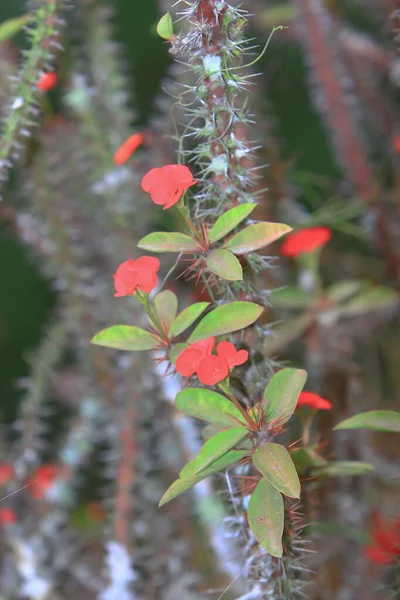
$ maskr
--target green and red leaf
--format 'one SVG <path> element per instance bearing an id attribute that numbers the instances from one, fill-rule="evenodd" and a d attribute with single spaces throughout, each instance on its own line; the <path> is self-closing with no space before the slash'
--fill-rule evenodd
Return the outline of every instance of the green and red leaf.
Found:
<path id="1" fill-rule="evenodd" d="M 333 430 L 358 429 L 368 429 L 377 431 L 392 432 L 400 432 L 400 412 L 389 410 L 374 410 L 355 415 L 343 421 L 334 427 Z"/>
<path id="2" fill-rule="evenodd" d="M 278 490 L 287 496 L 295 498 L 299 498 L 301 488 L 299 478 L 296 469 L 290 456 L 285 447 L 279 444 L 273 443 L 269 443 L 258 447 L 255 451 L 252 458 L 254 465 L 263 476 Z"/>
<path id="3" fill-rule="evenodd" d="M 253 211 L 257 204 L 254 203 L 240 205 L 229 210 L 218 218 L 208 233 L 208 239 L 212 244 L 221 239 L 231 231 L 248 216 Z"/>
<path id="4" fill-rule="evenodd" d="M 185 309 L 179 314 L 171 325 L 169 334 L 171 338 L 176 337 L 179 335 L 192 325 L 201 315 L 207 308 L 211 304 L 208 302 L 199 302 L 193 304 Z"/>
<path id="5" fill-rule="evenodd" d="M 176 296 L 171 290 L 166 290 L 161 292 L 155 296 L 152 302 L 156 314 L 160 321 L 165 327 L 167 331 L 168 331 L 177 314 L 178 300 Z"/>
<path id="6" fill-rule="evenodd" d="M 214 249 L 208 255 L 206 261 L 207 266 L 210 271 L 223 279 L 235 281 L 244 279 L 241 265 L 238 259 L 232 253 L 227 250 L 221 249 Z"/>
<path id="7" fill-rule="evenodd" d="M 176 407 L 183 412 L 213 424 L 218 427 L 229 428 L 236 427 L 247 424 L 246 420 L 237 407 L 225 397 L 218 393 L 210 390 L 198 388 L 187 388 L 177 394 L 176 399 Z"/>
<path id="8" fill-rule="evenodd" d="M 284 521 L 284 505 L 281 493 L 266 480 L 262 478 L 256 487 L 250 499 L 248 509 L 248 519 L 250 527 L 254 535 L 262 547 L 271 555 L 277 557 L 281 557 L 283 552 L 282 544 L 282 540 Z"/>
<path id="9" fill-rule="evenodd" d="M 141 350 L 149 350 L 159 346 L 159 342 L 155 336 L 148 332 L 136 326 L 120 325 L 115 325 L 99 332 L 92 338 L 91 343 L 101 346 L 122 350 L 136 351 Z"/>
<path id="10" fill-rule="evenodd" d="M 307 372 L 301 369 L 285 368 L 277 372 L 272 378 L 265 390 L 263 403 L 265 407 L 266 417 L 268 422 L 273 422 L 279 425 L 286 423 L 290 418 L 295 410 L 298 398 L 303 388 L 307 378 Z"/>
<path id="11" fill-rule="evenodd" d="M 228 241 L 224 243 L 223 248 L 228 249 L 236 255 L 246 254 L 259 249 L 277 240 L 292 230 L 290 226 L 284 224 L 278 223 L 261 222 L 247 227 L 241 231 L 233 235 Z"/>
<path id="12" fill-rule="evenodd" d="M 198 244 L 188 235 L 177 232 L 154 232 L 146 236 L 139 241 L 138 247 L 145 250 L 157 253 L 164 252 L 186 252 L 199 250 Z"/>
<path id="13" fill-rule="evenodd" d="M 251 302 L 242 301 L 225 304 L 216 308 L 207 314 L 197 326 L 188 339 L 189 343 L 205 339 L 211 336 L 219 336 L 236 331 L 240 330 L 254 323 L 259 317 L 263 311 L 263 307 Z"/>

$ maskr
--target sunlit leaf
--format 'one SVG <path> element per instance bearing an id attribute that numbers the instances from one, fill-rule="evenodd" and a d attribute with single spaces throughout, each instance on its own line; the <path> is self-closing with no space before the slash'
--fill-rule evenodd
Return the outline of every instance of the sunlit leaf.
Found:
<path id="1" fill-rule="evenodd" d="M 238 259 L 229 251 L 221 249 L 217 249 L 210 252 L 207 257 L 206 263 L 209 270 L 218 276 L 226 280 L 243 280 L 243 274 L 241 265 Z"/>
<path id="2" fill-rule="evenodd" d="M 337 476 L 354 476 L 361 475 L 374 470 L 374 466 L 366 462 L 358 461 L 335 461 L 329 463 L 326 465 L 312 470 L 312 475 L 316 477 L 321 476 L 326 476 L 330 477 Z"/>
<path id="3" fill-rule="evenodd" d="M 400 432 L 400 412 L 389 410 L 375 410 L 355 415 L 343 421 L 334 427 L 334 430 L 355 429 L 366 429 L 389 432 Z"/>
<path id="4" fill-rule="evenodd" d="M 31 19 L 32 15 L 28 13 L 22 16 L 10 19 L 0 23 L 0 44 L 16 35 L 28 22 Z"/>
<path id="5" fill-rule="evenodd" d="M 292 230 L 290 226 L 284 224 L 276 223 L 262 222 L 250 226 L 233 235 L 228 241 L 224 243 L 223 248 L 228 249 L 232 252 L 237 255 L 245 254 L 261 248 L 273 242 Z"/>
<path id="6" fill-rule="evenodd" d="M 285 322 L 275 327 L 272 334 L 265 338 L 263 345 L 263 354 L 266 356 L 272 356 L 281 351 L 286 345 L 300 337 L 310 326 L 315 320 L 315 315 L 312 313 L 307 313 L 285 320 Z"/>
<path id="7" fill-rule="evenodd" d="M 157 253 L 162 252 L 179 252 L 192 251 L 198 249 L 197 243 L 188 235 L 177 232 L 154 232 L 141 239 L 137 245 L 142 249 Z"/>
<path id="8" fill-rule="evenodd" d="M 167 331 L 174 320 L 176 316 L 177 312 L 178 301 L 176 296 L 171 290 L 166 290 L 161 292 L 155 296 L 152 303 L 154 307 L 156 314 L 161 322 L 166 328 Z"/>
<path id="9" fill-rule="evenodd" d="M 260 472 L 274 487 L 287 496 L 295 498 L 300 498 L 300 481 L 296 469 L 290 456 L 285 447 L 279 444 L 273 443 L 268 443 L 258 447 L 254 453 L 252 459 L 254 465 Z"/>
<path id="10" fill-rule="evenodd" d="M 250 325 L 256 321 L 263 311 L 264 308 L 252 302 L 234 302 L 222 305 L 216 308 L 206 315 L 198 325 L 188 339 L 190 343 L 204 339 L 213 336 L 218 336 L 240 330 Z"/>
<path id="11" fill-rule="evenodd" d="M 251 203 L 247 204 L 242 204 L 229 210 L 218 218 L 211 229 L 208 234 L 208 238 L 211 243 L 214 243 L 222 238 L 231 231 L 251 213 L 257 204 L 255 203 Z"/>
<path id="12" fill-rule="evenodd" d="M 190 415 L 211 423 L 219 427 L 228 428 L 236 427 L 247 424 L 246 420 L 237 407 L 225 397 L 218 393 L 210 390 L 198 388 L 187 388 L 178 393 L 176 397 L 176 405 L 178 409 Z"/>
<path id="13" fill-rule="evenodd" d="M 229 466 L 243 459 L 248 453 L 247 451 L 231 450 L 218 459 L 208 467 L 191 479 L 178 479 L 171 485 L 160 500 L 159 506 L 162 506 L 184 492 L 192 487 L 197 483 L 203 480 L 216 472 L 224 470 Z"/>
<path id="14" fill-rule="evenodd" d="M 164 39 L 169 40 L 174 36 L 173 25 L 172 19 L 170 14 L 168 11 L 159 21 L 157 25 L 156 32 L 157 30 L 158 35 Z"/>
<path id="15" fill-rule="evenodd" d="M 157 347 L 159 344 L 157 338 L 150 333 L 136 326 L 120 325 L 115 325 L 101 331 L 94 336 L 91 341 L 93 344 L 121 350 L 128 350 L 132 351 L 141 350 L 148 350 Z"/>
<path id="16" fill-rule="evenodd" d="M 281 493 L 266 480 L 262 478 L 256 487 L 250 499 L 248 510 L 248 519 L 250 527 L 254 535 L 260 544 L 267 552 L 276 557 L 281 557 L 283 552 L 282 544 L 282 540 L 284 521 L 284 508 L 283 499 Z"/>
<path id="17" fill-rule="evenodd" d="M 350 300 L 343 306 L 339 307 L 339 315 L 346 316 L 361 315 L 376 310 L 381 310 L 395 306 L 399 301 L 399 295 L 394 289 L 382 286 L 377 286 L 366 292 L 360 294 Z"/>
<path id="18" fill-rule="evenodd" d="M 307 378 L 307 372 L 301 369 L 285 368 L 277 372 L 272 378 L 265 390 L 263 403 L 266 407 L 266 416 L 268 422 L 274 422 L 278 424 L 284 424 L 290 419 L 295 409 L 299 395 L 303 388 Z"/>
<path id="19" fill-rule="evenodd" d="M 197 320 L 210 304 L 209 302 L 199 302 L 193 304 L 185 309 L 179 314 L 171 325 L 169 334 L 171 338 L 175 337 L 179 335 L 189 327 Z"/>
<path id="20" fill-rule="evenodd" d="M 249 434 L 247 429 L 243 427 L 235 428 L 231 428 L 220 432 L 205 442 L 196 457 L 187 465 L 183 468 L 179 475 L 180 479 L 190 479 L 212 464 L 213 462 L 235 446 Z"/>
<path id="21" fill-rule="evenodd" d="M 304 308 L 310 306 L 313 302 L 313 297 L 302 289 L 292 286 L 287 286 L 287 287 L 273 291 L 271 295 L 272 306 L 280 308 Z"/>
<path id="22" fill-rule="evenodd" d="M 201 434 L 202 438 L 206 441 L 208 440 L 217 434 L 221 432 L 221 428 L 215 426 L 215 425 L 211 424 L 207 425 L 202 429 Z"/>

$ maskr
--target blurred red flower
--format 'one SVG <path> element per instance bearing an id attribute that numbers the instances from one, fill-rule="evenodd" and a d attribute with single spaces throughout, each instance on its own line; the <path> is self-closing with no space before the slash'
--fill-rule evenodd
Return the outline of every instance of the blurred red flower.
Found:
<path id="1" fill-rule="evenodd" d="M 139 133 L 135 133 L 126 140 L 117 150 L 114 155 L 113 161 L 117 165 L 121 165 L 125 163 L 130 157 L 144 142 L 144 136 Z"/>
<path id="2" fill-rule="evenodd" d="M 282 255 L 289 257 L 296 257 L 303 253 L 309 253 L 326 245 L 332 236 L 332 232 L 329 228 L 322 226 L 318 226 L 314 227 L 306 228 L 287 235 L 280 249 Z"/>
<path id="3" fill-rule="evenodd" d="M 13 467 L 9 464 L 4 463 L 0 465 L 0 486 L 4 485 L 10 481 L 13 477 L 14 473 Z"/>
<path id="4" fill-rule="evenodd" d="M 364 553 L 373 563 L 381 566 L 385 565 L 394 564 L 400 557 L 400 518 L 393 523 L 385 524 L 380 514 L 376 512 L 373 516 L 373 522 L 372 539 L 370 543 L 364 547 Z"/>
<path id="5" fill-rule="evenodd" d="M 176 369 L 178 373 L 184 376 L 189 377 L 196 373 L 198 367 L 201 360 L 210 355 L 215 343 L 215 337 L 211 337 L 206 339 L 192 344 L 180 354 L 176 361 Z"/>
<path id="6" fill-rule="evenodd" d="M 188 167 L 183 165 L 173 164 L 159 168 L 155 168 L 149 171 L 142 179 L 142 189 L 149 193 L 154 203 L 158 205 L 163 205 L 163 210 L 166 210 L 178 202 L 185 191 L 190 187 L 197 183 Z"/>
<path id="7" fill-rule="evenodd" d="M 114 283 L 116 291 L 114 297 L 122 297 L 128 295 L 133 295 L 137 289 L 147 294 L 156 287 L 158 280 L 156 273 L 159 269 L 160 265 L 160 261 L 155 257 L 143 256 L 136 260 L 132 259 L 123 262 L 118 268 L 114 276 Z"/>
<path id="8" fill-rule="evenodd" d="M 55 72 L 47 72 L 42 74 L 37 84 L 37 87 L 43 91 L 48 91 L 52 89 L 56 86 L 57 82 L 57 76 Z"/>
<path id="9" fill-rule="evenodd" d="M 245 350 L 241 350 L 237 351 L 234 345 L 227 341 L 223 341 L 218 344 L 217 349 L 217 355 L 221 358 L 227 360 L 230 369 L 240 365 L 247 361 L 248 357 L 248 352 Z"/>
<path id="10" fill-rule="evenodd" d="M 297 403 L 297 407 L 306 406 L 315 410 L 331 410 L 332 406 L 331 402 L 312 392 L 304 391 L 300 393 Z"/>
<path id="11" fill-rule="evenodd" d="M 59 471 L 59 469 L 54 465 L 44 465 L 37 468 L 32 475 L 27 481 L 26 483 L 29 487 L 28 488 L 32 497 L 37 500 L 43 499 L 51 486 Z"/>
<path id="12" fill-rule="evenodd" d="M 8 525 L 9 524 L 14 524 L 17 522 L 17 518 L 15 513 L 12 509 L 4 507 L 6 508 L 0 508 L 0 525 L 4 524 Z"/>
<path id="13" fill-rule="evenodd" d="M 396 153 L 400 154 L 400 135 L 398 135 L 394 137 L 393 142 L 393 148 Z"/>

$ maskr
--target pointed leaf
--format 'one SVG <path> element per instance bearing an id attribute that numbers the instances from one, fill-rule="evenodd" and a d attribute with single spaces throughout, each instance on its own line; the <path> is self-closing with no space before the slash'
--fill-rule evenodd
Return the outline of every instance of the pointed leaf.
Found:
<path id="1" fill-rule="evenodd" d="M 207 257 L 206 263 L 209 270 L 218 276 L 226 280 L 243 280 L 243 274 L 241 265 L 238 259 L 229 251 L 221 249 L 217 249 L 210 252 Z"/>
<path id="2" fill-rule="evenodd" d="M 280 238 L 292 230 L 290 226 L 284 224 L 276 223 L 263 222 L 252 225 L 233 235 L 228 241 L 224 243 L 223 248 L 228 249 L 232 252 L 237 255 L 245 254 L 261 248 Z"/>
<path id="3" fill-rule="evenodd" d="M 235 446 L 249 434 L 248 430 L 243 427 L 237 427 L 224 430 L 218 433 L 207 441 L 206 441 L 195 458 L 183 468 L 179 475 L 180 479 L 190 479 L 202 471 Z"/>
<path id="4" fill-rule="evenodd" d="M 254 465 L 261 473 L 274 487 L 287 496 L 296 498 L 300 498 L 300 490 L 301 490 L 299 478 L 296 469 L 290 456 L 285 447 L 279 444 L 273 443 L 268 443 L 265 445 L 259 446 L 254 453 L 252 459 Z"/>
<path id="5" fill-rule="evenodd" d="M 216 427 L 215 425 L 210 424 L 208 425 L 207 425 L 202 429 L 201 434 L 202 438 L 206 441 L 213 437 L 222 431 L 221 428 Z"/>
<path id="6" fill-rule="evenodd" d="M 123 350 L 137 351 L 138 350 L 148 350 L 160 346 L 157 338 L 150 333 L 136 326 L 120 325 L 116 325 L 105 329 L 96 334 L 90 342 L 96 345 Z"/>
<path id="7" fill-rule="evenodd" d="M 343 421 L 334 427 L 333 430 L 356 429 L 367 429 L 388 432 L 400 432 L 400 412 L 389 410 L 375 410 L 355 415 Z"/>
<path id="8" fill-rule="evenodd" d="M 248 455 L 247 451 L 233 450 L 228 452 L 218 459 L 211 465 L 193 478 L 184 480 L 180 479 L 176 480 L 168 489 L 160 500 L 159 507 L 165 504 L 192 487 L 199 482 L 216 472 L 225 469 L 229 466 L 241 460 Z"/>
<path id="9" fill-rule="evenodd" d="M 196 319 L 203 313 L 210 304 L 209 302 L 198 302 L 184 309 L 176 318 L 172 324 L 170 330 L 170 334 L 171 338 L 175 337 L 179 335 L 193 324 Z"/>
<path id="10" fill-rule="evenodd" d="M 340 315 L 346 316 L 359 315 L 367 313 L 374 310 L 382 310 L 396 305 L 399 301 L 399 295 L 394 289 L 382 286 L 377 286 L 372 289 L 364 293 L 358 295 L 350 300 L 343 306 L 338 309 Z"/>
<path id="11" fill-rule="evenodd" d="M 293 286 L 286 286 L 285 288 L 274 290 L 271 294 L 272 307 L 285 308 L 304 308 L 310 306 L 314 301 L 313 297 L 301 289 Z"/>
<path id="12" fill-rule="evenodd" d="M 180 410 L 190 415 L 209 422 L 219 427 L 230 428 L 240 425 L 246 425 L 247 423 L 244 417 L 235 405 L 226 398 L 214 391 L 198 388 L 188 388 L 178 393 L 176 397 L 176 407 Z"/>
<path id="13" fill-rule="evenodd" d="M 340 303 L 348 299 L 353 296 L 362 288 L 368 287 L 369 283 L 364 280 L 346 280 L 342 281 L 336 282 L 329 286 L 326 292 L 328 299 L 335 303 Z"/>
<path id="14" fill-rule="evenodd" d="M 307 378 L 307 372 L 303 370 L 290 368 L 284 368 L 274 375 L 265 390 L 263 404 L 266 405 L 266 416 L 268 422 L 276 422 L 279 424 L 284 424 L 290 419 L 295 409 L 299 395 L 303 388 Z"/>
<path id="15" fill-rule="evenodd" d="M 211 336 L 218 336 L 240 330 L 250 325 L 256 321 L 263 311 L 263 307 L 252 302 L 234 302 L 226 304 L 216 308 L 206 315 L 198 325 L 190 336 L 188 342 L 193 343 L 193 342 L 205 339 Z"/>
<path id="16" fill-rule="evenodd" d="M 282 324 L 273 328 L 273 335 L 268 336 L 264 342 L 263 347 L 263 354 L 266 356 L 272 356 L 283 349 L 286 345 L 300 337 L 310 326 L 315 321 L 315 317 L 314 313 L 310 312 L 288 319 Z"/>
<path id="17" fill-rule="evenodd" d="M 188 235 L 177 232 L 154 232 L 141 239 L 137 245 L 140 248 L 157 253 L 162 252 L 178 252 L 193 251 L 199 248 L 196 242 L 190 237 Z"/>
<path id="18" fill-rule="evenodd" d="M 166 290 L 161 292 L 155 296 L 152 303 L 157 316 L 166 329 L 168 331 L 172 322 L 173 322 L 176 316 L 177 312 L 178 301 L 176 296 L 171 290 Z"/>
<path id="19" fill-rule="evenodd" d="M 281 493 L 269 483 L 266 479 L 262 478 L 256 487 L 250 499 L 248 509 L 248 519 L 250 527 L 254 535 L 262 547 L 273 556 L 277 557 L 281 557 L 283 552 L 282 544 L 282 540 L 284 521 L 284 508 L 283 499 Z"/>
<path id="20" fill-rule="evenodd" d="M 5 21 L 0 24 L 0 44 L 16 35 L 26 24 L 33 16 L 29 13 L 22 16 L 10 19 Z"/>
<path id="21" fill-rule="evenodd" d="M 170 14 L 168 11 L 159 21 L 157 25 L 156 32 L 157 30 L 158 35 L 164 39 L 169 40 L 174 36 L 173 25 L 172 19 Z"/>
<path id="22" fill-rule="evenodd" d="M 323 466 L 329 462 L 319 454 L 311 447 L 306 448 L 298 448 L 290 452 L 290 455 L 295 465 L 297 471 L 302 472 L 309 468 Z"/>
<path id="23" fill-rule="evenodd" d="M 313 469 L 311 474 L 316 477 L 321 476 L 353 476 L 362 475 L 375 469 L 372 465 L 366 462 L 358 461 L 335 461 L 329 463 L 325 466 Z"/>
<path id="24" fill-rule="evenodd" d="M 240 205 L 229 210 L 218 218 L 211 229 L 208 234 L 208 239 L 212 244 L 221 239 L 231 231 L 252 212 L 257 204 L 254 203 Z"/>

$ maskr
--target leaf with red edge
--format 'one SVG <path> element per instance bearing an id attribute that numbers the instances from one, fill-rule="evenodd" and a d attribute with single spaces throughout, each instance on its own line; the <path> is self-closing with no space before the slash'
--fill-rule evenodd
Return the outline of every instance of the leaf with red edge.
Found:
<path id="1" fill-rule="evenodd" d="M 277 557 L 281 557 L 283 552 L 282 544 L 282 540 L 284 521 L 284 505 L 281 493 L 266 480 L 262 478 L 256 487 L 250 499 L 248 509 L 248 519 L 250 527 L 254 535 L 262 547 L 271 555 Z"/>
<path id="2" fill-rule="evenodd" d="M 199 388 L 187 388 L 177 394 L 176 399 L 176 407 L 183 412 L 195 417 L 212 423 L 218 427 L 228 428 L 237 427 L 241 425 L 247 425 L 247 421 L 236 406 L 224 396 L 213 391 Z"/>
<path id="3" fill-rule="evenodd" d="M 139 248 L 157 253 L 164 252 L 182 252 L 199 250 L 198 244 L 188 235 L 177 232 L 153 232 L 141 239 L 137 245 Z"/>
<path id="4" fill-rule="evenodd" d="M 190 343 L 204 339 L 213 336 L 219 336 L 243 329 L 252 324 L 257 320 L 263 311 L 263 307 L 251 302 L 240 301 L 225 304 L 216 308 L 207 314 L 197 326 L 188 339 Z"/>
<path id="5" fill-rule="evenodd" d="M 170 328 L 170 332 L 169 333 L 171 338 L 175 337 L 179 335 L 193 324 L 197 320 L 210 304 L 209 302 L 199 302 L 193 304 L 182 311 L 175 319 Z"/>
<path id="6" fill-rule="evenodd" d="M 389 410 L 375 410 L 355 415 L 345 420 L 338 424 L 333 428 L 334 430 L 355 429 L 368 429 L 377 431 L 392 432 L 400 432 L 400 412 Z"/>
<path id="7" fill-rule="evenodd" d="M 226 242 L 224 243 L 223 248 L 228 249 L 232 252 L 237 255 L 245 254 L 261 248 L 277 240 L 292 230 L 290 226 L 279 223 L 262 222 L 250 226 L 235 234 Z"/>
<path id="8" fill-rule="evenodd" d="M 101 331 L 94 336 L 91 341 L 93 344 L 121 350 L 135 351 L 142 350 L 149 350 L 158 346 L 159 346 L 159 342 L 155 336 L 148 332 L 136 326 L 120 325 L 115 325 Z"/>
<path id="9" fill-rule="evenodd" d="M 307 372 L 303 370 L 290 368 L 284 368 L 277 372 L 272 378 L 265 390 L 263 404 L 266 409 L 266 417 L 268 422 L 275 422 L 280 425 L 286 423 L 292 415 L 296 407 L 298 398 L 303 388 L 307 378 Z"/>
<path id="10" fill-rule="evenodd" d="M 229 210 L 218 218 L 208 233 L 208 239 L 212 244 L 221 239 L 231 231 L 246 218 L 247 218 L 257 205 L 256 203 L 250 203 L 246 204 L 242 204 Z"/>
<path id="11" fill-rule="evenodd" d="M 237 258 L 229 251 L 221 249 L 214 249 L 208 255 L 206 261 L 207 266 L 211 272 L 224 279 L 235 281 L 244 279 L 241 265 Z"/>
<path id="12" fill-rule="evenodd" d="M 168 331 L 177 314 L 178 300 L 176 296 L 171 290 L 166 290 L 161 292 L 155 296 L 152 302 L 155 312 L 159 319 L 161 323 L 165 326 Z"/>
<path id="13" fill-rule="evenodd" d="M 255 451 L 252 458 L 254 465 L 261 474 L 278 490 L 287 496 L 295 498 L 299 498 L 301 488 L 299 478 L 296 469 L 290 456 L 285 447 L 279 444 L 273 443 L 269 443 L 258 447 Z"/>

